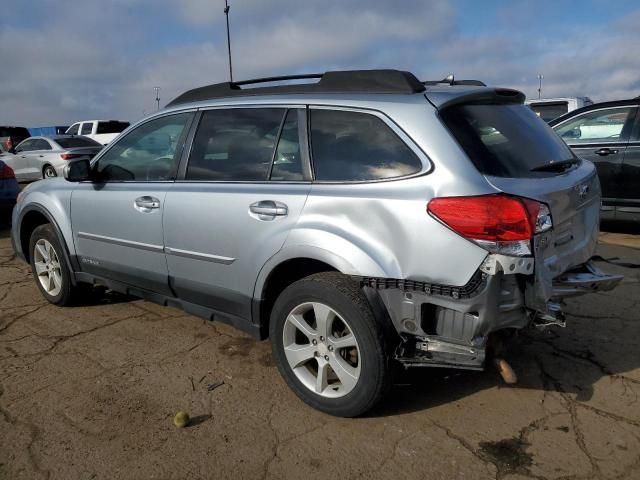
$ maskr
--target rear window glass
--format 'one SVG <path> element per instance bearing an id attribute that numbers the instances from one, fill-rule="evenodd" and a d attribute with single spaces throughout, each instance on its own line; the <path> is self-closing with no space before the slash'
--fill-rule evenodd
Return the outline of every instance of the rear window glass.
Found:
<path id="1" fill-rule="evenodd" d="M 472 104 L 455 106 L 441 111 L 441 118 L 479 171 L 486 175 L 505 177 L 537 177 L 545 174 L 532 171 L 549 163 L 571 160 L 575 158 L 568 146 L 529 108 L 523 104 L 489 105 Z"/>
<path id="2" fill-rule="evenodd" d="M 107 122 L 100 122 L 99 121 L 96 134 L 106 134 L 119 133 L 125 130 L 129 126 L 129 122 L 109 121 Z"/>
<path id="3" fill-rule="evenodd" d="M 99 143 L 89 138 L 75 137 L 68 138 L 58 138 L 54 141 L 63 148 L 92 147 L 101 146 Z"/>
<path id="4" fill-rule="evenodd" d="M 421 161 L 405 143 L 379 118 L 374 115 L 356 112 L 317 109 L 311 111 L 311 139 L 315 177 L 318 181 L 361 181 L 385 179 L 409 175 L 419 172 L 422 167 Z"/>
<path id="5" fill-rule="evenodd" d="M 548 123 L 552 120 L 568 112 L 568 106 L 567 102 L 553 102 L 555 103 L 531 104 L 530 107 L 538 116 Z"/>

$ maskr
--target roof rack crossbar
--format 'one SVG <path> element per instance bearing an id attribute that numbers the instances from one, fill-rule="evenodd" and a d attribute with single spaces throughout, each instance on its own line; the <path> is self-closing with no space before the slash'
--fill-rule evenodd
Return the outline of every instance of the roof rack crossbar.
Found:
<path id="1" fill-rule="evenodd" d="M 269 83 L 273 82 L 294 80 L 305 79 L 311 79 L 322 78 L 323 74 L 301 74 L 299 75 L 276 76 L 270 77 L 266 77 L 232 82 L 236 86 L 248 85 L 263 83 Z"/>

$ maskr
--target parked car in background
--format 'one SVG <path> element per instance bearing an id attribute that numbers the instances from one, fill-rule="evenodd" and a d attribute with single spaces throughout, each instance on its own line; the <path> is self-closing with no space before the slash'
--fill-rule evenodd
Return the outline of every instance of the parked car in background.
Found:
<path id="1" fill-rule="evenodd" d="M 14 155 L 7 157 L 6 161 L 13 169 L 19 181 L 30 181 L 62 175 L 62 170 L 69 160 L 83 158 L 91 159 L 104 147 L 92 139 L 81 136 L 59 135 L 57 136 L 44 136 L 30 137 L 19 144 L 14 150 Z"/>
<path id="2" fill-rule="evenodd" d="M 606 275 L 591 262 L 598 236 L 600 193 L 594 164 L 577 158 L 564 142 L 523 103 L 524 95 L 516 90 L 437 82 L 426 85 L 408 71 L 329 71 L 308 84 L 309 76 L 280 78 L 300 83 L 259 88 L 274 78 L 206 86 L 185 92 L 163 110 L 140 121 L 92 160 L 72 161 L 64 170 L 65 178 L 35 183 L 23 191 L 13 215 L 12 242 L 17 256 L 31 263 L 35 283 L 49 303 L 65 306 L 85 287 L 96 284 L 185 310 L 210 320 L 222 320 L 258 337 L 271 339 L 274 362 L 293 391 L 311 406 L 334 415 L 360 415 L 376 404 L 391 383 L 392 366 L 482 369 L 497 345 L 517 330 L 532 326 L 563 325 L 562 298 L 615 287 L 622 277 Z"/>
<path id="3" fill-rule="evenodd" d="M 638 113 L 640 98 L 626 100 L 598 103 L 571 112 L 552 121 L 551 126 L 579 157 L 592 161 L 596 166 L 602 190 L 602 218 L 640 222 L 640 117 Z"/>
<path id="4" fill-rule="evenodd" d="M 5 151 L 12 151 L 12 149 L 25 139 L 31 136 L 27 128 L 23 127 L 5 126 L 0 126 L 0 144 L 2 144 L 1 148 Z"/>
<path id="5" fill-rule="evenodd" d="M 547 123 L 556 118 L 567 113 L 583 107 L 593 104 L 592 100 L 588 97 L 564 97 L 560 98 L 534 99 L 525 100 L 525 102 L 531 109 Z"/>
<path id="6" fill-rule="evenodd" d="M 130 125 L 129 122 L 113 120 L 91 120 L 89 121 L 77 122 L 70 126 L 65 133 L 69 135 L 81 135 L 90 138 L 103 145 L 106 145 L 116 137 Z"/>
<path id="7" fill-rule="evenodd" d="M 11 218 L 11 213 L 16 201 L 20 189 L 13 171 L 3 160 L 3 155 L 0 153 L 0 227 L 9 223 Z"/>

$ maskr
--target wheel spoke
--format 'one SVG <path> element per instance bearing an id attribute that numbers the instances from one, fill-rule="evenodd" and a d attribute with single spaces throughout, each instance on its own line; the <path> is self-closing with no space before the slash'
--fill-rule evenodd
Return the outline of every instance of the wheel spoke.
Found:
<path id="1" fill-rule="evenodd" d="M 315 391 L 320 394 L 327 388 L 328 384 L 328 376 L 329 364 L 325 361 L 318 361 L 318 372 L 316 380 Z"/>
<path id="2" fill-rule="evenodd" d="M 52 258 L 51 253 L 52 248 L 50 243 L 45 241 L 45 250 L 47 254 L 47 260 L 49 260 L 49 262 Z"/>
<path id="3" fill-rule="evenodd" d="M 331 308 L 323 304 L 317 303 L 313 303 L 313 308 L 316 321 L 316 329 L 318 334 L 328 338 L 331 330 L 331 326 L 335 315 Z"/>
<path id="4" fill-rule="evenodd" d="M 311 344 L 307 345 L 303 345 L 293 344 L 285 347 L 285 354 L 289 363 L 292 368 L 296 368 L 314 357 L 314 353 L 317 347 Z"/>
<path id="5" fill-rule="evenodd" d="M 336 350 L 344 348 L 357 347 L 355 336 L 350 333 L 344 336 L 336 338 L 332 337 L 329 338 L 330 342 Z"/>
<path id="6" fill-rule="evenodd" d="M 39 276 L 47 272 L 46 264 L 43 262 L 34 262 L 34 267 L 35 265 L 36 272 Z"/>
<path id="7" fill-rule="evenodd" d="M 358 379 L 358 371 L 344 360 L 341 356 L 336 354 L 331 357 L 330 361 L 331 367 L 338 377 L 344 390 L 350 391 L 355 385 Z"/>
<path id="8" fill-rule="evenodd" d="M 59 271 L 55 270 L 51 272 L 51 276 L 53 277 L 53 281 L 56 289 L 60 289 L 62 286 L 62 279 L 60 275 Z"/>
<path id="9" fill-rule="evenodd" d="M 36 244 L 36 249 L 44 261 L 47 262 L 49 261 L 49 256 L 46 250 L 45 246 L 39 243 Z"/>
<path id="10" fill-rule="evenodd" d="M 317 332 L 313 330 L 310 325 L 306 322 L 301 314 L 290 314 L 286 320 L 292 324 L 300 331 L 311 341 L 311 338 L 316 336 Z"/>

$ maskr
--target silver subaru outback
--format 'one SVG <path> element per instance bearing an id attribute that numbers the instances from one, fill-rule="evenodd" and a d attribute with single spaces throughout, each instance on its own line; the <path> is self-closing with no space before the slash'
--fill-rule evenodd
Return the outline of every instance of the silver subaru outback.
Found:
<path id="1" fill-rule="evenodd" d="M 393 70 L 327 72 L 321 75 L 275 78 L 212 85 L 187 91 L 162 110 L 130 127 L 92 160 L 69 162 L 63 178 L 42 180 L 24 189 L 13 214 L 12 240 L 16 254 L 31 264 L 36 283 L 47 301 L 66 306 L 94 284 L 178 308 L 207 319 L 224 321 L 258 338 L 271 338 L 274 359 L 285 381 L 303 401 L 322 411 L 341 416 L 361 415 L 379 400 L 390 383 L 393 365 L 482 369 L 492 353 L 492 345 L 516 329 L 563 323 L 562 298 L 613 288 L 621 278 L 604 274 L 590 262 L 597 240 L 601 191 L 593 164 L 576 157 L 560 138 L 524 104 L 524 94 L 511 89 L 489 88 L 476 81 L 421 82 L 411 73 Z"/>

